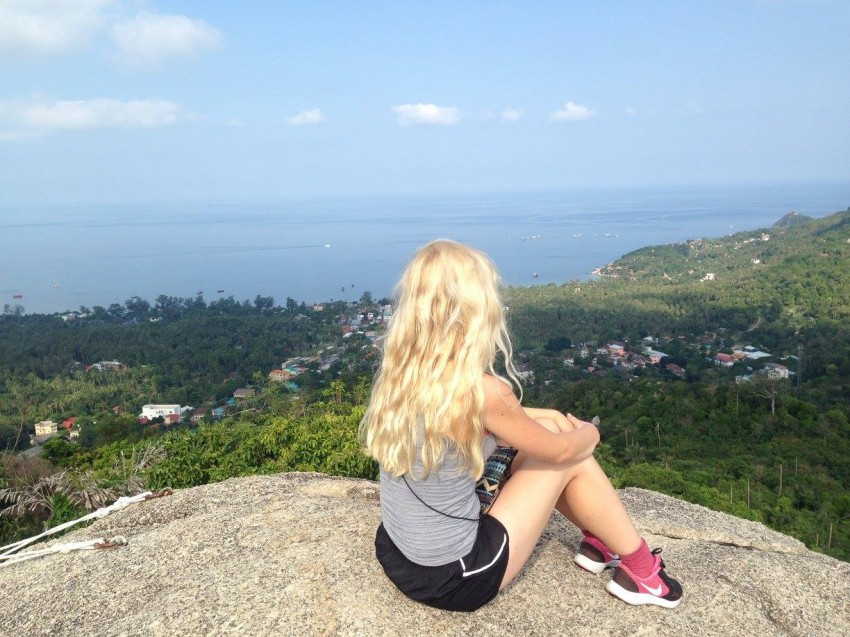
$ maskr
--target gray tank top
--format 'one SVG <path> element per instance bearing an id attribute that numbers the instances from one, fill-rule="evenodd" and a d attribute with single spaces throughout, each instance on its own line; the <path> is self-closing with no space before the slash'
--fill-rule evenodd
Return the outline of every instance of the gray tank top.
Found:
<path id="1" fill-rule="evenodd" d="M 408 474 L 406 481 L 380 468 L 381 507 L 384 526 L 391 540 L 408 559 L 423 566 L 439 566 L 460 559 L 471 551 L 477 534 L 480 503 L 474 491 L 476 481 L 461 469 L 455 445 L 450 440 L 444 461 L 425 478 L 416 480 Z M 496 450 L 496 440 L 489 435 L 484 438 L 484 460 Z M 413 473 L 418 476 L 422 469 L 417 455 Z M 453 519 L 443 514 L 469 519 Z M 422 501 L 437 510 L 429 509 Z"/>

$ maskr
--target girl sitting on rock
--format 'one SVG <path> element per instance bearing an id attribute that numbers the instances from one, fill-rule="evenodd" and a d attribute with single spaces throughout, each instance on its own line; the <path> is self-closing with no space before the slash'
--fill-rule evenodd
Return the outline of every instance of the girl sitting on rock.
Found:
<path id="1" fill-rule="evenodd" d="M 492 600 L 523 568 L 555 508 L 582 530 L 584 536 L 574 562 L 594 574 L 616 566 L 606 589 L 629 604 L 654 604 L 672 609 L 681 601 L 681 585 L 666 574 L 660 556 L 638 535 L 620 499 L 592 454 L 600 437 L 595 425 L 554 410 L 522 407 L 509 382 L 519 388 L 495 267 L 484 253 L 449 240 L 437 240 L 420 249 L 406 268 L 397 289 L 396 307 L 383 343 L 383 357 L 360 430 L 369 454 L 379 462 L 382 518 L 375 541 L 377 557 L 390 580 L 411 599 L 446 610 L 473 611 Z M 506 468 L 515 452 L 509 477 L 485 514 L 481 508 L 492 497 L 494 482 L 484 484 L 476 495 L 476 483 L 483 474 Z M 493 366 L 500 355 L 509 381 L 499 375 Z"/>

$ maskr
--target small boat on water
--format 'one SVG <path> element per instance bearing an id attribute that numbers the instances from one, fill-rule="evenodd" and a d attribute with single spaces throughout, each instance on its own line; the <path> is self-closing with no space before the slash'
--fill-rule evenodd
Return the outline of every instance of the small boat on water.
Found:
<path id="1" fill-rule="evenodd" d="M 23 298 L 23 295 L 21 294 L 15 294 L 11 297 L 14 299 L 19 299 Z"/>
<path id="2" fill-rule="evenodd" d="M 224 288 L 219 288 L 218 290 L 217 288 L 217 293 L 222 294 L 220 293 L 224 293 Z"/>

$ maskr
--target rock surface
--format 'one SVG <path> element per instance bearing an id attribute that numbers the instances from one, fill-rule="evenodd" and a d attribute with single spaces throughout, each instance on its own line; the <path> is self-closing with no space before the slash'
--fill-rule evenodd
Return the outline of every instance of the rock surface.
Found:
<path id="1" fill-rule="evenodd" d="M 850 565 L 807 550 L 801 543 L 762 526 L 642 489 L 620 491 L 635 523 L 653 546 L 662 546 L 670 572 L 684 584 L 685 598 L 676 610 L 627 606 L 604 591 L 609 574 L 595 576 L 578 569 L 571 560 L 581 533 L 555 513 L 523 574 L 492 603 L 474 614 L 446 613 L 410 602 L 386 579 L 373 555 L 374 532 L 380 518 L 376 483 L 304 473 L 242 478 L 180 491 L 168 497 L 137 504 L 60 539 L 61 543 L 122 534 L 130 543 L 118 549 L 56 554 L 0 568 L 0 635 L 328 635 L 496 635 L 674 635 L 678 637 L 721 635 L 846 635 L 850 629 Z"/>

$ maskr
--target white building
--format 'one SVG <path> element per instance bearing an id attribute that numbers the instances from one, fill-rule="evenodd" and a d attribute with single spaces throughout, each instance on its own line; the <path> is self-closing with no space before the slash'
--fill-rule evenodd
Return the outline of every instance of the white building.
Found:
<path id="1" fill-rule="evenodd" d="M 652 364 L 657 365 L 660 363 L 661 359 L 668 356 L 666 353 L 652 349 L 653 348 L 645 348 L 643 354 L 647 356 Z"/>
<path id="2" fill-rule="evenodd" d="M 757 348 L 748 345 L 743 348 L 742 352 L 747 358 L 755 360 L 773 356 L 769 353 L 764 351 L 758 350 Z M 737 352 L 742 350 L 733 350 Z"/>
<path id="3" fill-rule="evenodd" d="M 527 364 L 522 364 L 517 366 L 516 373 L 519 378 L 524 381 L 529 381 L 529 382 L 534 380 L 534 373 Z"/>
<path id="4" fill-rule="evenodd" d="M 51 420 L 45 420 L 35 424 L 35 436 L 41 436 L 48 435 L 56 433 L 58 427 L 57 423 Z"/>
<path id="5" fill-rule="evenodd" d="M 160 416 L 166 419 L 171 415 L 181 416 L 181 407 L 179 404 L 175 405 L 157 404 L 150 404 L 142 406 L 142 412 L 139 416 L 139 418 L 147 417 L 149 420 Z"/>
<path id="6" fill-rule="evenodd" d="M 122 363 L 116 360 L 110 361 L 102 361 L 92 364 L 92 368 L 98 371 L 102 371 L 111 370 L 113 371 L 122 369 L 124 366 Z"/>
<path id="7" fill-rule="evenodd" d="M 789 379 L 789 370 L 786 366 L 776 363 L 765 363 L 764 369 L 768 377 L 772 379 Z"/>

